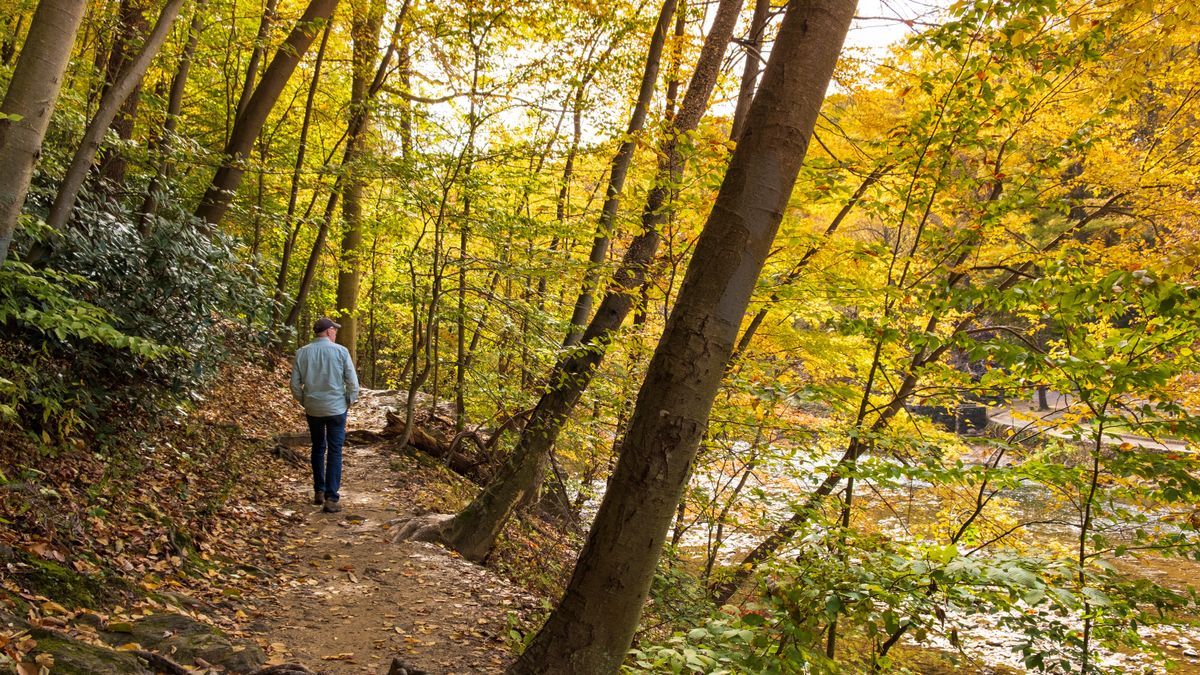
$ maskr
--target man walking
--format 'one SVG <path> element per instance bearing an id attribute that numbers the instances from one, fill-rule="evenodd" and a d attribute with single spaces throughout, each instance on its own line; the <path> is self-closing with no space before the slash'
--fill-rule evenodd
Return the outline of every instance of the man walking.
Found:
<path id="1" fill-rule="evenodd" d="M 340 325 L 323 316 L 313 325 L 314 339 L 297 351 L 291 379 L 291 390 L 296 400 L 304 407 L 312 443 L 311 457 L 315 505 L 323 505 L 324 512 L 335 513 L 341 510 L 339 490 L 342 470 L 342 452 L 348 408 L 358 397 L 359 383 L 348 349 L 334 342 Z"/>

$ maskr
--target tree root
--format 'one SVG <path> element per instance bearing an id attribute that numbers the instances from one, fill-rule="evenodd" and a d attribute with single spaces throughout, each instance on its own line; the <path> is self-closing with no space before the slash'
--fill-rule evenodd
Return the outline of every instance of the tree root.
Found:
<path id="1" fill-rule="evenodd" d="M 449 524 L 454 517 L 452 514 L 432 513 L 411 518 L 401 525 L 392 539 L 393 544 L 405 541 L 415 541 L 439 544 L 445 544 L 444 538 L 445 532 Z"/>
<path id="2" fill-rule="evenodd" d="M 319 675 L 318 673 L 299 663 L 289 663 L 264 667 L 250 674 L 251 675 Z"/>
<path id="3" fill-rule="evenodd" d="M 190 675 L 192 671 L 190 671 L 182 665 L 167 657 L 159 653 L 143 650 L 134 650 L 132 653 L 147 662 L 151 668 L 157 672 L 166 673 L 166 675 Z"/>

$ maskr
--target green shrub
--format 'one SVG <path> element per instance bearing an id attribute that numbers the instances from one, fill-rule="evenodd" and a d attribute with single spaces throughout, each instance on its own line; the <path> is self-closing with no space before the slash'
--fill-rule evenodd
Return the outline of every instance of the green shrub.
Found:
<path id="1" fill-rule="evenodd" d="M 265 343 L 265 338 L 245 329 L 264 313 L 270 299 L 255 283 L 250 267 L 238 260 L 233 241 L 217 233 L 212 234 L 166 194 L 156 215 L 146 219 L 116 203 L 84 195 L 66 232 L 49 233 L 25 226 L 16 250 L 37 250 L 37 269 L 21 263 L 9 263 L 0 287 L 0 319 L 11 339 L 4 347 L 7 364 L 0 368 L 0 413 L 38 435 L 64 434 L 114 419 L 168 408 L 165 404 L 193 394 L 247 341 Z"/>

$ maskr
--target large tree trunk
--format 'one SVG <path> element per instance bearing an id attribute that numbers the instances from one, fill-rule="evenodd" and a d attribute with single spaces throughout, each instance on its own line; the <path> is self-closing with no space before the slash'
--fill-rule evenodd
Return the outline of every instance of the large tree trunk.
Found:
<path id="1" fill-rule="evenodd" d="M 0 105 L 0 167 L 4 167 L 0 184 L 0 265 L 6 259 L 18 218 L 22 208 L 42 142 L 53 112 L 78 29 L 86 8 L 86 3 L 78 0 L 42 0 L 36 7 L 30 30 L 20 54 L 3 101 Z"/>
<path id="2" fill-rule="evenodd" d="M 249 154 L 258 135 L 292 73 L 323 26 L 330 18 L 339 0 L 311 0 L 306 10 L 275 55 L 243 111 L 236 119 L 224 152 L 225 162 L 217 171 L 196 212 L 197 217 L 214 227 L 223 218 L 242 179 L 244 160 Z"/>
<path id="3" fill-rule="evenodd" d="M 352 71 L 350 117 L 347 136 L 347 144 L 342 167 L 344 178 L 342 201 L 343 238 L 336 293 L 336 309 L 342 328 L 338 332 L 337 341 L 348 349 L 353 360 L 357 363 L 357 308 L 362 271 L 360 250 L 363 242 L 362 201 L 364 186 L 360 164 L 371 126 L 370 115 L 370 90 L 385 6 L 381 0 L 355 0 L 352 4 Z"/>
<path id="4" fill-rule="evenodd" d="M 741 321 L 783 215 L 855 7 L 855 0 L 794 0 L 790 3 L 740 143 L 733 155 L 715 205 L 697 244 L 678 298 L 642 386 L 618 464 L 564 597 L 509 673 L 615 673 L 625 657 L 642 610 L 668 528 L 685 484 Z"/>
<path id="5" fill-rule="evenodd" d="M 591 313 L 594 293 L 600 277 L 600 268 L 607 254 L 624 184 L 636 145 L 634 136 L 643 128 L 658 76 L 662 51 L 676 6 L 676 0 L 664 0 L 650 44 L 637 100 L 624 138 L 610 168 L 606 197 L 599 220 L 580 293 L 576 301 L 568 334 L 564 342 L 564 346 L 572 346 L 580 342 Z"/>
<path id="6" fill-rule="evenodd" d="M 683 159 L 679 146 L 680 137 L 697 127 L 715 84 L 722 59 L 738 16 L 742 0 L 722 0 L 712 27 L 706 40 L 682 106 L 661 149 L 658 173 L 643 212 L 643 233 L 632 242 L 613 280 L 613 284 L 584 333 L 579 348 L 562 352 L 548 379 L 549 389 L 541 398 L 500 474 L 461 512 L 445 526 L 444 541 L 469 559 L 480 560 L 487 554 L 513 510 L 537 493 L 543 478 L 551 449 L 565 421 L 587 387 L 604 355 L 608 344 L 632 308 L 634 295 L 643 283 L 659 242 L 659 228 L 666 218 L 665 201 L 682 173 Z"/>
<path id="7" fill-rule="evenodd" d="M 168 0 L 157 20 L 140 53 L 122 72 L 119 78 L 103 95 L 96 113 L 86 128 L 82 141 L 74 156 L 52 205 L 47 220 L 48 225 L 55 230 L 64 230 L 75 204 L 75 200 L 92 165 L 104 136 L 110 125 L 134 90 L 139 87 L 144 74 L 164 43 L 170 30 L 182 7 L 183 0 Z"/>

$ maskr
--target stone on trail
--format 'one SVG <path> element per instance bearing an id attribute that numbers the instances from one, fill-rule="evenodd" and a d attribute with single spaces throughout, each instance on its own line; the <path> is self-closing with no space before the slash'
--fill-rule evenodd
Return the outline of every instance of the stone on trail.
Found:
<path id="1" fill-rule="evenodd" d="M 99 636 L 107 642 L 116 645 L 134 642 L 146 649 L 170 655 L 172 659 L 184 664 L 197 664 L 198 660 L 221 667 L 231 672 L 246 673 L 258 669 L 267 659 L 265 653 L 254 643 L 231 640 L 220 630 L 185 616 L 176 614 L 155 614 L 134 622 L 131 633 L 117 633 L 102 631 Z"/>
<path id="2" fill-rule="evenodd" d="M 155 675 L 155 671 L 144 660 L 132 653 L 119 651 L 73 639 L 63 633 L 35 627 L 30 629 L 30 636 L 37 641 L 37 645 L 28 657 L 32 658 L 39 654 L 49 654 L 53 659 L 53 666 L 50 670 L 56 675 L 93 675 L 99 673 L 114 675 Z"/>

